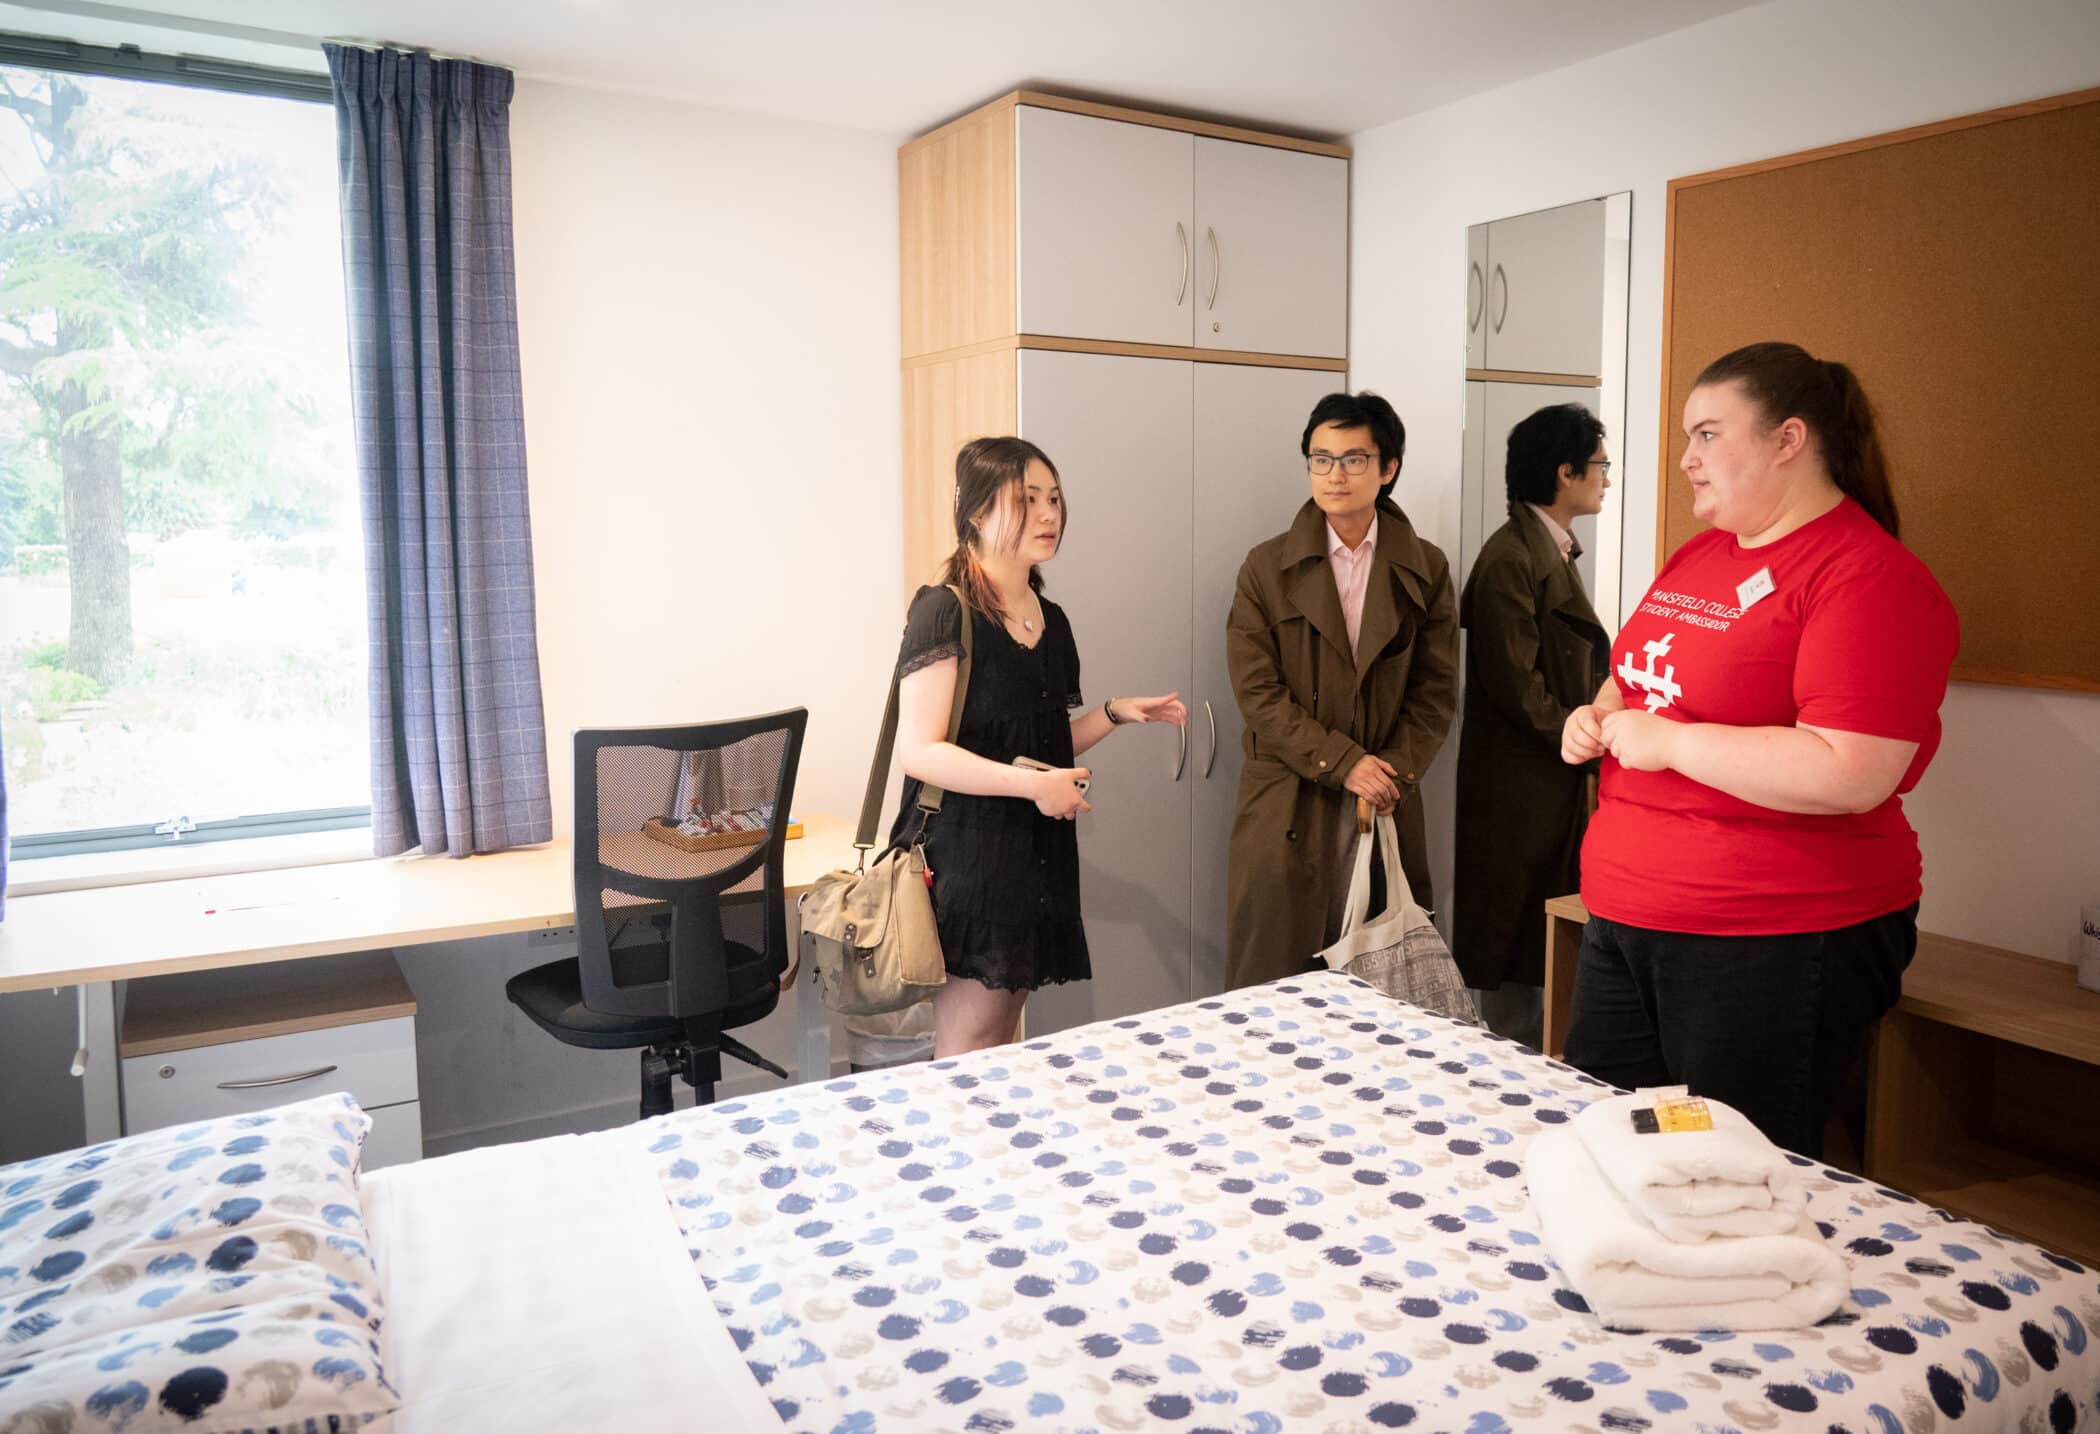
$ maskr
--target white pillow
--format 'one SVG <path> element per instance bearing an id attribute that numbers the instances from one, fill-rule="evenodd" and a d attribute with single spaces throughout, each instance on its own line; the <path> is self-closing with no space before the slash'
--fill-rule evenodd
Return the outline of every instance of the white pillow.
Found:
<path id="1" fill-rule="evenodd" d="M 34 1415 L 23 1427 L 138 1434 L 167 1427 L 198 1431 L 303 1427 L 308 1420 L 362 1424 L 399 1403 L 382 1370 L 379 1339 L 382 1313 L 358 1195 L 356 1160 L 370 1120 L 345 1093 L 256 1113 L 152 1132 L 0 1169 L 0 1409 Z"/>

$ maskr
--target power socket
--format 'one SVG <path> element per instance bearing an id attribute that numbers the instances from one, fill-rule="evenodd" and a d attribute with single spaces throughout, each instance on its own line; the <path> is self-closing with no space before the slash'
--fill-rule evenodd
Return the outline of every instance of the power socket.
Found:
<path id="1" fill-rule="evenodd" d="M 528 936 L 528 945 L 532 947 L 542 947 L 574 944 L 577 934 L 575 926 L 564 926 L 533 931 Z"/>

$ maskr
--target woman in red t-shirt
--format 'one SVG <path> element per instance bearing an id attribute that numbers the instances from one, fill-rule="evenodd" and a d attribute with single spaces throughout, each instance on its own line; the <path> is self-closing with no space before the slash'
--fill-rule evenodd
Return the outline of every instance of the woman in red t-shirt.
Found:
<path id="1" fill-rule="evenodd" d="M 1897 540 L 1898 520 L 1868 400 L 1850 369 L 1787 344 L 1760 343 L 1726 354 L 1701 373 L 1683 412 L 1694 515 L 1712 525 L 1672 555 L 1613 645 L 1611 678 L 1563 727 L 1565 761 L 1602 760 L 1599 803 L 1583 844 L 1582 894 L 1589 910 L 1566 1053 L 1571 1064 L 1623 1088 L 1681 1083 L 1737 1106 L 1780 1146 L 1818 1156 L 1827 1112 L 1876 1021 L 1894 1002 L 1915 945 L 1921 870 L 1918 842 L 1900 806 L 1939 745 L 1938 711 L 1959 636 L 1953 608 L 1927 568 Z"/>

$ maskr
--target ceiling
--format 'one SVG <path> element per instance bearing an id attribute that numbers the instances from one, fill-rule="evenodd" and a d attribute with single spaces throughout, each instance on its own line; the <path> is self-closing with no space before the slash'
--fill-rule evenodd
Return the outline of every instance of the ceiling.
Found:
<path id="1" fill-rule="evenodd" d="M 928 128 L 1012 88 L 1028 86 L 1325 137 L 1348 135 L 1746 7 L 1750 0 L 365 0 L 162 0 L 148 9 L 76 0 L 0 2 L 0 28 L 310 68 L 314 36 L 383 41 L 503 64 L 520 75 L 904 136 Z"/>

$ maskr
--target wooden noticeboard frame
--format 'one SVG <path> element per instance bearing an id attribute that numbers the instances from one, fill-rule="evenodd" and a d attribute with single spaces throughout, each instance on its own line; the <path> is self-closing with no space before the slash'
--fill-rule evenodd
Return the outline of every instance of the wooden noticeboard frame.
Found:
<path id="1" fill-rule="evenodd" d="M 1876 407 L 1907 544 L 1927 562 L 1954 602 L 1963 628 L 1956 680 L 2100 692 L 2100 303 L 2100 89 L 2092 89 L 1670 181 L 1667 198 L 1657 563 L 1700 528 L 1676 465 L 1685 443 L 1678 424 L 1692 381 L 1707 362 L 1744 343 L 1781 338 L 1852 366 Z"/>

